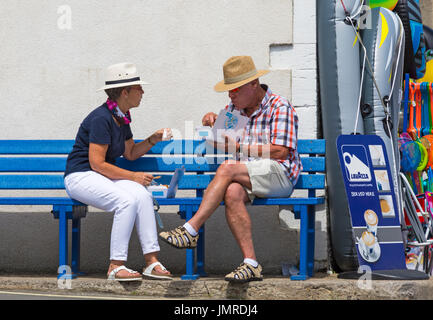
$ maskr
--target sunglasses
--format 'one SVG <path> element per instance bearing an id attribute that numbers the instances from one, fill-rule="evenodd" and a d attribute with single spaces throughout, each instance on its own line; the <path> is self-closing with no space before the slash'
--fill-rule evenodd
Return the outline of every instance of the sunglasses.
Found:
<path id="1" fill-rule="evenodd" d="M 139 86 L 132 86 L 131 89 L 139 90 L 143 90 L 141 85 L 137 85 Z"/>
<path id="2" fill-rule="evenodd" d="M 254 81 L 254 80 L 252 81 L 242 85 L 239 87 L 235 88 L 231 90 L 229 90 L 229 93 L 235 93 L 239 92 L 241 88 L 248 86 L 248 85 L 253 83 Z"/>
<path id="3" fill-rule="evenodd" d="M 240 87 L 239 87 L 237 88 L 236 88 L 229 90 L 229 93 L 236 93 L 240 91 Z"/>

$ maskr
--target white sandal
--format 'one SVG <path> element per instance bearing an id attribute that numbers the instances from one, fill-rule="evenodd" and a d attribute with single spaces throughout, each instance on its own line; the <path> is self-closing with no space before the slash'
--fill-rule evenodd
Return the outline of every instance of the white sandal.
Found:
<path id="1" fill-rule="evenodd" d="M 114 281 L 112 280 L 119 281 L 141 281 L 142 279 L 142 277 L 134 277 L 136 278 L 130 277 L 126 277 L 120 278 L 116 277 L 116 274 L 121 270 L 125 270 L 129 272 L 130 273 L 137 273 L 139 272 L 130 269 L 122 265 L 112 270 L 109 274 L 107 280 Z"/>
<path id="2" fill-rule="evenodd" d="M 158 265 L 160 266 L 163 271 L 167 270 L 160 262 L 156 262 L 154 263 L 153 263 L 146 268 L 144 269 L 143 276 L 150 279 L 170 280 L 172 280 L 172 275 L 164 275 L 153 270 Z"/>

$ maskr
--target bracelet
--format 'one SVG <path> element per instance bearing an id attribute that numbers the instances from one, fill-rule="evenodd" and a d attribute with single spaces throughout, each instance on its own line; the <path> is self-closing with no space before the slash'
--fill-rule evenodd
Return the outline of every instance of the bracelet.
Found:
<path id="1" fill-rule="evenodd" d="M 155 143 L 152 143 L 150 137 L 148 137 L 147 140 L 152 147 L 153 145 L 154 147 Z"/>

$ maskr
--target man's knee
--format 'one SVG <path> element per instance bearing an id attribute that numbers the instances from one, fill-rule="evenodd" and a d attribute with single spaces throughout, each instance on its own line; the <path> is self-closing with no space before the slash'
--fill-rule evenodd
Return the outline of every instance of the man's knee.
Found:
<path id="1" fill-rule="evenodd" d="M 230 160 L 225 160 L 218 168 L 216 173 L 217 175 L 232 176 L 235 174 L 236 174 L 236 168 L 238 164 L 234 161 Z"/>
<path id="2" fill-rule="evenodd" d="M 234 203 L 241 202 L 245 202 L 247 197 L 247 194 L 243 186 L 238 183 L 231 183 L 228 187 L 225 194 L 224 199 L 226 205 L 230 205 Z"/>

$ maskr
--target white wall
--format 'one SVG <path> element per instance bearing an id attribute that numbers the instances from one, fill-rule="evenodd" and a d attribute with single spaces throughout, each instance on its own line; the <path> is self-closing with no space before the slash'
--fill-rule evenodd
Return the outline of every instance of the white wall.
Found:
<path id="1" fill-rule="evenodd" d="M 1 4 L 3 15 L 0 25 L 2 31 L 1 62 L 1 94 L 5 105 L 11 106 L 4 132 L 4 138 L 73 138 L 81 120 L 91 110 L 103 102 L 106 94 L 94 92 L 103 84 L 104 70 L 108 65 L 123 61 L 130 61 L 136 63 L 144 79 L 151 83 L 146 89 L 142 105 L 133 112 L 133 131 L 137 137 L 143 137 L 164 126 L 171 126 L 183 132 L 185 121 L 193 121 L 198 124 L 204 112 L 210 110 L 218 111 L 227 101 L 227 95 L 213 92 L 213 85 L 222 79 L 222 65 L 229 56 L 244 54 L 252 55 L 258 68 L 269 68 L 269 44 L 292 43 L 292 8 L 291 1 L 240 0 L 236 1 L 141 1 L 137 0 L 115 1 L 59 1 L 54 0 L 33 2 L 26 1 L 4 0 Z M 62 29 L 65 14 L 57 11 L 64 4 L 69 5 L 71 16 L 71 29 Z M 278 75 L 282 71 L 277 71 L 265 79 L 271 85 L 282 80 Z M 285 84 L 280 86 L 286 93 L 290 92 L 288 77 Z"/>
<path id="2" fill-rule="evenodd" d="M 258 69 L 265 68 L 274 71 L 260 79 L 275 92 L 288 97 L 296 108 L 300 121 L 300 138 L 315 138 L 317 133 L 315 0 L 232 0 L 204 1 L 182 0 L 68 1 L 46 0 L 42 1 L 2 0 L 0 4 L 0 58 L 0 92 L 3 108 L 0 139 L 73 139 L 81 121 L 91 110 L 105 101 L 105 93 L 95 91 L 103 85 L 105 68 L 110 64 L 126 61 L 136 63 L 143 79 L 152 84 L 146 87 L 140 108 L 132 110 L 132 128 L 135 138 L 144 138 L 161 127 L 171 127 L 185 139 L 192 135 L 184 129 L 199 125 L 202 115 L 209 111 L 217 112 L 228 103 L 227 94 L 213 92 L 213 86 L 222 79 L 222 64 L 232 55 L 252 55 Z M 253 215 L 257 225 L 268 224 L 270 229 L 279 230 L 268 246 L 277 241 L 285 244 L 276 249 L 272 257 L 261 256 L 271 269 L 277 270 L 281 260 L 296 263 L 297 242 L 280 239 L 292 236 L 297 237 L 296 223 L 291 223 L 292 231 L 282 231 L 279 227 L 277 207 L 259 209 L 260 214 Z M 50 214 L 37 213 L 46 220 L 35 218 L 35 223 L 27 225 L 19 223 L 25 218 L 15 214 L 0 215 L 2 230 L 0 244 L 6 239 L 13 245 L 8 236 L 20 230 L 23 243 L 29 241 L 34 245 L 39 236 L 57 241 L 57 230 Z M 111 214 L 92 213 L 82 222 L 87 234 L 103 233 L 99 239 L 86 240 L 90 235 L 83 235 L 84 246 L 95 252 L 103 252 L 102 257 L 86 267 L 101 271 L 106 265 Z M 22 255 L 0 260 L 0 271 L 15 266 L 24 270 L 36 264 L 25 250 Z M 325 220 L 323 210 L 318 215 L 318 234 L 316 259 L 326 261 L 326 236 L 324 242 Z M 50 247 L 37 264 L 45 270 L 57 259 L 57 252 Z M 223 209 L 219 208 L 210 222 L 230 236 L 225 223 Z M 182 221 L 171 213 L 173 209 L 162 209 L 163 218 L 176 226 Z M 163 247 L 162 255 L 172 264 L 180 261 L 170 248 Z M 239 263 L 240 255 L 235 248 L 228 260 L 228 269 Z M 211 257 L 217 257 L 212 266 L 218 272 L 218 247 Z M 24 209 L 1 207 L 1 212 L 16 212 Z M 33 228 L 53 232 L 37 236 Z M 0 257 L 13 253 L 1 246 Z M 83 264 L 87 253 L 83 248 Z M 214 237 L 210 230 L 207 237 Z M 130 254 L 137 257 L 139 251 Z M 29 211 L 40 211 L 38 207 Z"/>

